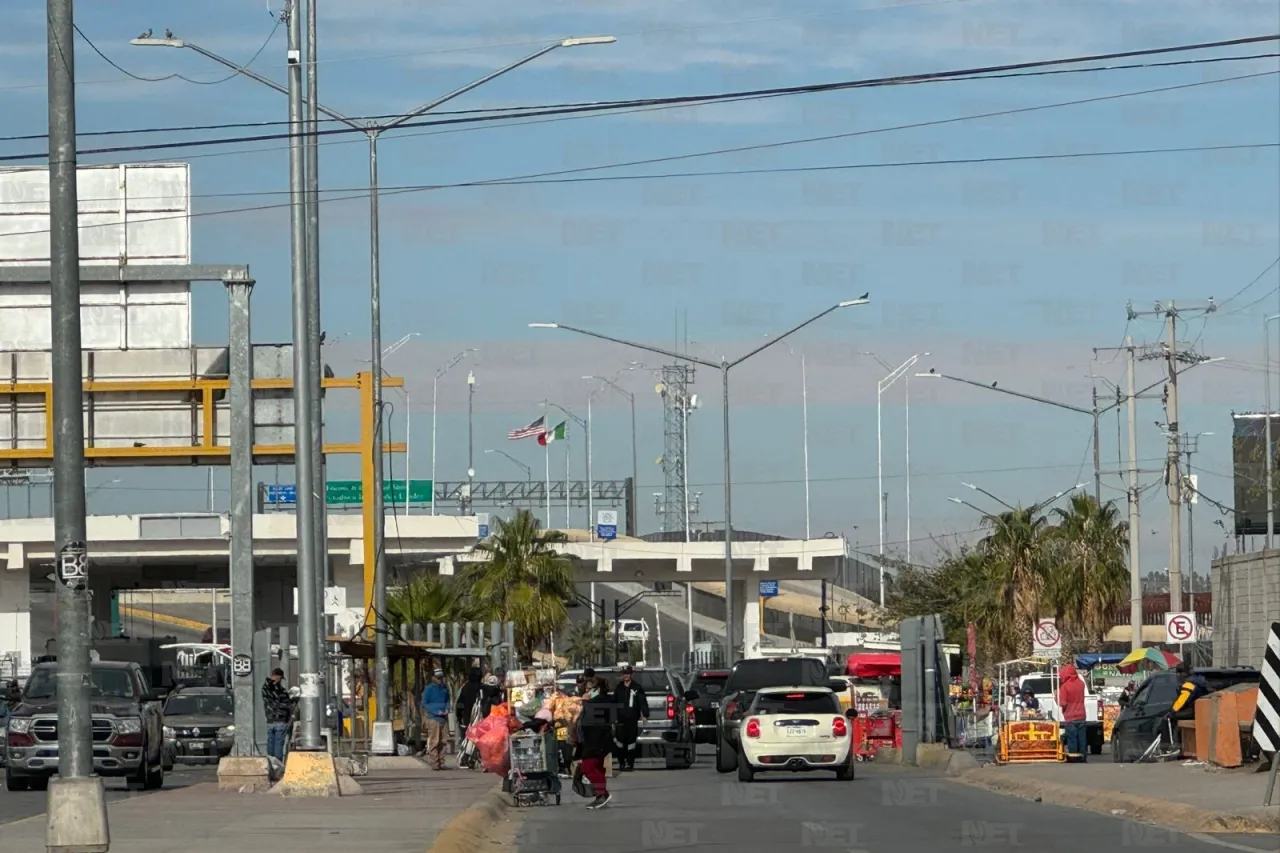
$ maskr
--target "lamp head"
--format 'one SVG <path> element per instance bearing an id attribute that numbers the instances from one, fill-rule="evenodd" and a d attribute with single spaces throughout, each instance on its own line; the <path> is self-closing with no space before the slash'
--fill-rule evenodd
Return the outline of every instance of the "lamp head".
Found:
<path id="1" fill-rule="evenodd" d="M 612 36 L 596 36 L 594 37 L 576 37 L 563 39 L 559 44 L 560 47 L 570 47 L 591 45 L 610 44 L 616 42 L 616 38 Z"/>
<path id="2" fill-rule="evenodd" d="M 528 326 L 530 328 L 545 328 L 552 329 L 559 328 L 559 324 L 555 323 L 529 323 Z"/>

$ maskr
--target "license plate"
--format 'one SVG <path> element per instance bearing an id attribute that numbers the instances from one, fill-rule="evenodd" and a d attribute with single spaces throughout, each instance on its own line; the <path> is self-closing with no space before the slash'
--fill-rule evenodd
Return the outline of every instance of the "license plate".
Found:
<path id="1" fill-rule="evenodd" d="M 719 709 L 720 707 L 720 703 L 718 702 L 712 702 L 710 707 L 714 710 L 715 709 Z"/>
<path id="2" fill-rule="evenodd" d="M 190 748 L 192 752 L 204 752 L 206 748 L 206 744 L 202 742 L 194 742 L 190 744 Z"/>
<path id="3" fill-rule="evenodd" d="M 797 727 L 793 726 L 794 727 L 787 727 L 785 733 L 787 737 L 806 737 L 809 733 L 808 727 L 801 726 Z"/>

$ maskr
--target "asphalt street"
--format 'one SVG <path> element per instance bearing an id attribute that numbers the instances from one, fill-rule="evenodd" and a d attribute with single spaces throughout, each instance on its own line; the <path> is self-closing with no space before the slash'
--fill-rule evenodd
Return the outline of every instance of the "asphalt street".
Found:
<path id="1" fill-rule="evenodd" d="M 10 792 L 0 788 L 0 826 L 11 822 L 41 815 L 45 812 L 47 793 L 40 791 Z M 179 765 L 166 774 L 163 791 L 216 781 L 216 766 L 186 767 Z M 107 778 L 105 782 L 108 803 L 136 797 L 150 796 L 157 792 L 130 791 L 123 779 Z"/>
<path id="2" fill-rule="evenodd" d="M 733 849 L 736 853 L 767 853 L 821 847 L 846 853 L 929 853 L 987 847 L 1013 847 L 1045 853 L 1062 853 L 1135 847 L 1176 850 L 1182 853 L 1220 853 L 1224 850 L 1273 853 L 1280 848 L 1280 836 L 1233 836 L 1193 837 L 1111 816 L 1002 796 L 922 772 L 860 763 L 855 781 L 837 782 L 833 774 L 761 775 L 751 784 L 739 783 L 735 774 L 718 775 L 705 751 L 691 770 L 641 769 L 609 781 L 615 799 L 604 811 L 587 811 L 584 801 L 567 792 L 563 805 L 522 809 L 515 848 L 522 853 L 568 853 L 591 850 L 641 851 Z"/>

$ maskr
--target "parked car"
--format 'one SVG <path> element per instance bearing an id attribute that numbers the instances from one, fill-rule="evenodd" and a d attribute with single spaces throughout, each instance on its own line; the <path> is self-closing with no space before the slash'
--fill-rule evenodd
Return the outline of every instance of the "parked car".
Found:
<path id="1" fill-rule="evenodd" d="M 1156 738 L 1165 718 L 1170 712 L 1180 690 L 1181 680 L 1175 671 L 1165 671 L 1152 674 L 1144 681 L 1117 718 L 1111 734 L 1111 750 L 1114 763 L 1135 762 Z M 1257 684 L 1260 680 L 1260 673 L 1255 668 L 1199 668 L 1191 671 L 1203 677 L 1212 692 L 1240 684 Z M 1173 736 L 1178 737 L 1178 732 L 1175 724 Z"/>
<path id="2" fill-rule="evenodd" d="M 855 775 L 855 756 L 852 747 L 852 727 L 834 691 L 827 688 L 808 686 L 767 687 L 756 692 L 743 718 L 737 767 L 739 781 L 752 782 L 756 773 L 769 771 L 804 772 L 819 770 L 835 770 L 837 780 L 852 781 Z"/>
<path id="3" fill-rule="evenodd" d="M 163 712 L 160 703 L 162 694 L 150 688 L 137 662 L 92 662 L 90 669 L 90 703 L 94 773 L 103 777 L 126 777 L 130 786 L 150 790 L 161 788 L 164 779 Z M 5 779 L 7 791 L 43 789 L 58 769 L 58 726 L 55 663 L 43 663 L 34 667 L 22 693 L 22 700 L 11 712 L 5 729 Z"/>
<path id="4" fill-rule="evenodd" d="M 692 702 L 695 742 L 699 744 L 715 742 L 717 708 L 730 673 L 726 670 L 700 670 L 690 674 L 689 689 L 697 693 L 697 698 Z"/>
<path id="5" fill-rule="evenodd" d="M 647 647 L 650 631 L 646 619 L 621 618 L 615 622 L 611 621 L 608 627 L 611 635 L 616 635 L 618 642 L 622 644 L 638 643 Z"/>
<path id="6" fill-rule="evenodd" d="M 718 703 L 715 738 L 716 748 L 716 770 L 721 773 L 733 772 L 737 765 L 739 727 L 747 709 L 758 691 L 770 687 L 787 687 L 792 686 L 829 688 L 830 684 L 823 661 L 813 657 L 796 656 L 792 657 L 748 659 L 737 662 L 731 669 Z"/>
<path id="7" fill-rule="evenodd" d="M 232 691 L 226 688 L 197 686 L 199 687 L 182 687 L 169 694 L 163 707 L 164 723 L 165 770 L 172 769 L 175 763 L 188 764 L 217 764 L 220 758 L 231 754 L 234 737 L 234 703 Z"/>

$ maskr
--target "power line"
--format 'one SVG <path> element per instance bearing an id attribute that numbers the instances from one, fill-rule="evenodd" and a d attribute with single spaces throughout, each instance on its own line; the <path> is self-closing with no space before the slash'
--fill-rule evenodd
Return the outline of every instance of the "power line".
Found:
<path id="1" fill-rule="evenodd" d="M 679 96 L 625 102 L 625 106 L 683 106 L 731 101 L 753 100 L 865 88 L 873 88 L 941 81 L 1059 65 L 1102 61 L 1110 59 L 1173 53 L 1280 40 L 1280 34 L 1222 41 L 1118 53 L 1093 55 L 946 71 L 820 84 L 753 90 L 698 96 Z M 291 139 L 290 133 L 279 133 L 112 147 L 77 151 L 79 155 L 115 154 L 151 150 L 163 150 Z M 440 120 L 411 121 L 398 126 L 403 128 L 499 121 L 511 119 L 618 109 L 623 102 L 604 107 L 594 106 L 537 109 L 501 116 L 466 116 Z M 1202 81 L 1153 91 L 1167 91 L 1272 74 L 1277 72 L 1263 72 L 1214 81 Z M 314 134 L 297 134 L 320 136 L 365 133 L 363 128 L 338 127 L 317 130 Z M 7 156 L 4 160 L 13 162 L 47 159 L 47 151 Z"/>
<path id="2" fill-rule="evenodd" d="M 1147 149 L 969 158 L 923 161 L 883 162 L 800 167 L 784 167 L 732 170 L 715 170 L 639 175 L 572 177 L 567 175 L 599 169 L 627 167 L 627 163 L 596 167 L 582 167 L 546 173 L 557 177 L 530 176 L 499 179 L 488 179 L 440 185 L 417 185 L 383 188 L 379 191 L 383 196 L 442 190 L 505 186 L 560 185 L 680 179 L 703 177 L 739 177 L 844 171 L 1023 162 L 1040 162 L 1060 160 L 1270 148 L 1280 148 L 1279 142 L 1157 149 Z M 134 220 L 149 222 L 267 211 L 288 208 L 289 202 L 159 216 Z M 317 199 L 328 203 L 366 199 L 367 191 L 356 194 Z M 34 229 L 7 233 L 0 236 L 11 237 L 48 233 L 48 229 Z M 221 195 L 287 195 L 288 191 L 257 191 Z M 82 229 L 111 226 L 107 224 L 82 224 Z"/>
<path id="3" fill-rule="evenodd" d="M 719 103 L 730 103 L 809 93 L 789 91 L 769 94 L 733 92 L 710 95 L 673 96 L 667 98 L 555 103 L 477 109 L 432 111 L 431 116 L 484 116 L 492 120 L 523 116 L 533 112 L 590 109 L 606 111 L 626 109 L 638 106 L 659 106 L 667 108 Z M 1280 52 L 1160 62 L 1000 73 L 973 72 L 970 76 L 945 77 L 893 82 L 872 81 L 855 88 L 875 88 L 893 85 L 913 85 L 933 83 L 1007 79 L 1188 66 L 1280 58 Z M 78 137 L 104 137 L 289 126 L 288 120 L 263 121 L 134 128 L 78 132 Z M 379 122 L 404 118 L 404 113 L 348 116 L 346 120 L 320 117 L 319 123 L 344 126 L 344 132 L 352 132 L 348 122 Z M 0 142 L 33 141 L 47 139 L 47 132 L 0 137 Z M 178 74 L 159 78 L 134 78 L 148 82 L 161 82 L 173 78 L 188 79 Z M 239 71 L 217 81 L 198 81 L 198 85 L 211 85 L 240 76 Z"/>
<path id="4" fill-rule="evenodd" d="M 1276 257 L 1266 268 L 1247 284 L 1226 300 L 1219 304 L 1219 310 L 1228 303 L 1244 294 L 1264 278 L 1269 273 L 1280 264 L 1280 257 Z M 1228 315 L 1237 313 L 1246 310 L 1262 301 L 1276 291 L 1273 290 L 1259 299 L 1244 306 L 1225 312 Z"/>

